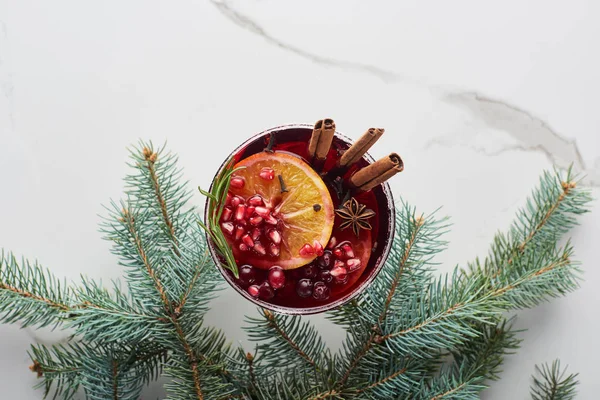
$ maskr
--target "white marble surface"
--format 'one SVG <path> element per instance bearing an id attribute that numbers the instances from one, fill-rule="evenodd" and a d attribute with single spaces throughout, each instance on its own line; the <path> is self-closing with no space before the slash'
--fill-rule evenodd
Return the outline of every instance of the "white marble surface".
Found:
<path id="1" fill-rule="evenodd" d="M 76 279 L 80 273 L 107 280 L 121 274 L 96 228 L 104 203 L 121 195 L 127 146 L 141 138 L 167 143 L 179 155 L 187 177 L 194 184 L 207 185 L 215 169 L 231 148 L 252 133 L 286 122 L 310 122 L 325 116 L 334 117 L 340 131 L 355 137 L 371 125 L 386 127 L 386 134 L 371 153 L 380 157 L 393 148 L 403 155 L 407 170 L 393 181 L 393 190 L 426 213 L 441 205 L 454 222 L 450 249 L 440 257 L 443 271 L 485 253 L 495 231 L 506 228 L 544 168 L 573 164 L 597 197 L 600 193 L 600 52 L 600 4 L 596 1 L 422 1 L 376 2 L 344 1 L 207 0 L 161 1 L 0 0 L 0 246 L 39 260 L 58 275 Z M 534 364 L 559 357 L 581 376 L 580 399 L 595 399 L 600 388 L 597 311 L 600 306 L 597 244 L 600 239 L 600 210 L 594 210 L 573 233 L 577 257 L 582 261 L 586 279 L 578 292 L 520 315 L 518 326 L 528 328 L 521 352 L 507 359 L 501 381 L 483 394 L 484 399 L 526 398 Z M 36 340 L 49 342 L 61 339 L 61 333 L 37 332 L 0 326 L 0 378 L 3 399 L 41 399 L 42 393 L 31 388 L 36 379 L 28 370 L 27 346 Z M 255 309 L 228 290 L 215 303 L 208 321 L 224 329 L 232 340 L 246 340 L 239 328 L 243 315 Z M 339 332 L 320 317 L 313 318 L 332 347 L 339 346 Z M 146 391 L 148 397 L 164 396 L 158 385 Z"/>

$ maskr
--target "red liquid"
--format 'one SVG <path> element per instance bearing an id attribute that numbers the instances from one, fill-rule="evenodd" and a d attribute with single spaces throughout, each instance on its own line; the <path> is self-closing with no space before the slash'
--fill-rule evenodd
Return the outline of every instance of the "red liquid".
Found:
<path id="1" fill-rule="evenodd" d="M 225 271 L 229 276 L 229 281 L 243 291 L 259 301 L 287 308 L 301 309 L 325 306 L 346 297 L 372 275 L 375 268 L 382 260 L 383 245 L 390 239 L 390 211 L 388 199 L 380 186 L 368 192 L 351 194 L 361 204 L 374 211 L 376 215 L 368 220 L 373 230 L 361 230 L 357 238 L 351 228 L 339 229 L 342 219 L 336 215 L 331 236 L 332 240 L 324 251 L 324 255 L 318 257 L 308 265 L 292 270 L 271 269 L 266 270 L 253 267 L 244 257 L 242 252 L 237 261 L 240 276 L 237 280 L 229 270 Z M 343 199 L 338 192 L 342 182 L 342 196 L 350 190 L 342 181 L 369 163 L 364 159 L 346 171 L 341 171 L 335 167 L 342 152 L 349 147 L 348 143 L 336 136 L 324 164 L 319 172 L 327 186 L 336 209 L 340 206 Z M 276 152 L 285 151 L 301 157 L 310 165 L 307 159 L 308 144 L 312 130 L 305 128 L 290 128 L 273 133 L 275 141 L 272 150 Z M 269 135 L 255 140 L 233 156 L 237 162 L 266 149 Z M 267 249 L 267 253 L 264 257 L 273 259 L 276 266 L 276 258 L 268 253 L 269 240 L 265 233 L 270 227 L 261 225 L 263 233 L 259 240 Z M 340 173 L 344 174 L 341 181 L 333 182 Z M 224 233 L 230 238 L 235 235 Z"/>

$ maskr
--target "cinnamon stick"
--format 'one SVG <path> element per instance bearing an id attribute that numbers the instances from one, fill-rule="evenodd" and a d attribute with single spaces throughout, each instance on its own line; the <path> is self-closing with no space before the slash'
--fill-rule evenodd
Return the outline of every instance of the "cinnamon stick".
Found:
<path id="1" fill-rule="evenodd" d="M 379 160 L 363 168 L 350 177 L 349 182 L 352 186 L 362 191 L 367 191 L 382 183 L 403 170 L 403 162 L 399 155 L 395 153 L 391 153 L 390 155 Z"/>
<path id="2" fill-rule="evenodd" d="M 335 131 L 335 122 L 331 119 L 326 119 L 316 121 L 309 144 L 309 158 L 320 160 L 324 160 L 328 153 L 332 143 Z"/>
<path id="3" fill-rule="evenodd" d="M 372 146 L 384 133 L 384 128 L 369 128 L 363 135 L 360 139 L 355 142 L 342 156 L 340 159 L 340 166 L 344 167 L 349 166 L 360 160 L 364 155 Z"/>

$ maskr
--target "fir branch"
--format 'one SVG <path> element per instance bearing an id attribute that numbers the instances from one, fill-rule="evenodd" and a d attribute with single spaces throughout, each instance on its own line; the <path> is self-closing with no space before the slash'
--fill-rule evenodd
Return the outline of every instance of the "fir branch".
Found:
<path id="1" fill-rule="evenodd" d="M 7 323 L 21 322 L 22 327 L 36 325 L 41 327 L 58 324 L 66 318 L 72 310 L 75 302 L 72 291 L 63 280 L 62 282 L 36 263 L 31 263 L 23 258 L 20 265 L 13 254 L 2 251 L 0 255 L 0 321 Z"/>
<path id="2" fill-rule="evenodd" d="M 577 386 L 579 382 L 577 379 L 578 373 L 566 375 L 567 368 L 562 369 L 559 360 L 554 360 L 551 365 L 544 363 L 541 367 L 536 365 L 536 374 L 533 378 L 533 384 L 531 387 L 531 394 L 532 400 L 571 400 L 575 399 Z"/>

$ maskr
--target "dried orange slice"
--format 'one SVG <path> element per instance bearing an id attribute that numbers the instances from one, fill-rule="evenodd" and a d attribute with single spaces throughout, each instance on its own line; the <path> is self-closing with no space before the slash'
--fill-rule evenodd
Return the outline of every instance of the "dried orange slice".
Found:
<path id="1" fill-rule="evenodd" d="M 331 235 L 334 219 L 333 203 L 327 187 L 319 175 L 304 161 L 299 157 L 285 152 L 262 152 L 253 155 L 237 163 L 233 168 L 242 168 L 235 172 L 231 179 L 229 192 L 221 220 L 221 227 L 231 246 L 238 265 L 248 264 L 265 270 L 276 264 L 284 269 L 294 269 L 309 263 L 321 254 Z"/>

